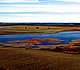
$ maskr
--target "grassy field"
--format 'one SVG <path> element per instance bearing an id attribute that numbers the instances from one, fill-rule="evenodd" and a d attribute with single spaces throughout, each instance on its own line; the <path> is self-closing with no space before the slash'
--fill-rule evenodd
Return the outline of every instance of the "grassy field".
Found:
<path id="1" fill-rule="evenodd" d="M 12 26 L 14 27 L 10 26 L 13 28 L 0 28 L 0 35 L 14 34 L 37 34 L 50 33 L 54 33 L 66 30 L 76 30 L 76 29 L 80 30 L 80 28 L 78 27 L 50 27 L 49 29 L 45 26 L 38 29 L 37 29 L 32 26 L 33 27 L 29 26 L 28 28 L 24 28 L 27 26 L 23 27 L 25 26 Z M 8 27 L 10 27 L 9 25 Z M 29 28 L 30 27 L 32 28 Z"/>
<path id="2" fill-rule="evenodd" d="M 27 49 L 12 48 L 2 48 L 4 47 L 0 48 L 0 68 L 4 68 L 4 69 L 9 70 L 80 70 L 80 55 L 68 54 L 54 52 L 48 51 L 37 50 Z M 0 69 L 1 70 L 3 70 L 1 69 Z"/>
<path id="3" fill-rule="evenodd" d="M 3 35 L 8 34 L 36 34 L 49 33 L 56 33 L 56 30 L 61 29 L 59 28 L 47 29 L 37 29 L 33 28 L 29 29 L 19 28 L 1 28 L 0 30 L 0 34 L 5 34 Z"/>

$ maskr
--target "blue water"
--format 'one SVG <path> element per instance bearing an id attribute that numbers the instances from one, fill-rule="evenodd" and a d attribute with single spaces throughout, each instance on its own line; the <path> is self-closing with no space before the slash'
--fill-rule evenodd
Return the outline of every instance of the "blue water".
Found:
<path id="1" fill-rule="evenodd" d="M 27 34 L 23 34 L 11 35 L 0 35 L 0 43 L 8 43 L 8 41 L 22 40 L 25 40 L 35 38 L 43 39 L 46 38 L 56 38 L 62 40 L 66 40 L 59 43 L 53 43 L 45 41 L 46 42 L 41 41 L 40 44 L 37 45 L 53 45 L 66 44 L 70 44 L 68 43 L 72 41 L 70 40 L 80 39 L 80 31 L 70 31 L 68 32 L 62 32 L 51 34 L 42 34 L 34 35 L 36 34 L 31 35 Z"/>
<path id="2" fill-rule="evenodd" d="M 1 28 L 11 28 L 9 27 L 0 27 Z"/>

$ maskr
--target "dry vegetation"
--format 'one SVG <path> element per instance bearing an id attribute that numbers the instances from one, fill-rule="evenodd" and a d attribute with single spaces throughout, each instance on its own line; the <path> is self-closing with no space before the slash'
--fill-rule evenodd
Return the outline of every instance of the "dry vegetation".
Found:
<path id="1" fill-rule="evenodd" d="M 80 32 L 80 27 L 63 27 L 49 26 L 0 26 L 1 27 L 10 27 L 8 28 L 1 28 L 0 31 L 0 35 L 14 34 L 36 34 L 49 33 L 55 33 L 68 30 L 79 30 Z M 39 27 L 39 29 L 35 28 L 38 27 Z"/>
<path id="2" fill-rule="evenodd" d="M 0 70 L 80 70 L 80 55 L 78 54 L 67 54 L 63 53 L 53 52 L 46 50 L 47 51 L 41 50 L 29 49 L 25 48 L 27 49 L 23 48 L 12 48 L 6 47 L 8 48 L 2 47 L 0 47 Z M 80 27 L 70 27 L 72 28 L 68 27 L 69 28 L 65 27 L 66 28 L 62 27 L 55 27 L 48 29 L 45 27 L 44 27 L 40 29 L 36 29 L 32 27 L 32 28 L 25 29 L 25 26 L 11 26 L 16 28 L 7 28 L 3 29 L 5 28 L 0 29 L 0 34 L 35 34 L 39 33 L 37 34 L 46 33 L 53 33 L 58 32 L 64 30 L 68 30 L 72 29 L 72 30 L 76 29 L 80 29 Z M 23 45 L 22 45 L 20 46 L 25 46 Z M 15 43 L 14 46 L 16 45 Z"/>
<path id="3" fill-rule="evenodd" d="M 0 48 L 0 67 L 5 68 L 7 70 L 80 70 L 80 55 L 66 54 L 62 53 L 58 53 L 47 51 L 38 50 L 26 49 L 12 48 Z"/>

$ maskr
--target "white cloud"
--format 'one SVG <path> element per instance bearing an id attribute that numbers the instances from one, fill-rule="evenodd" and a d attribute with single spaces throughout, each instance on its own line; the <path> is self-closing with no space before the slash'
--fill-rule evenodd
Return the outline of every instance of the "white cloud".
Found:
<path id="1" fill-rule="evenodd" d="M 80 5 L 14 5 L 6 6 L 5 4 L 5 7 L 0 7 L 0 12 L 50 12 L 55 13 L 53 12 L 64 13 L 69 13 L 67 12 L 74 13 L 80 13 Z"/>
<path id="2" fill-rule="evenodd" d="M 72 2 L 80 2 L 80 0 L 58 0 L 56 1 L 61 1 Z"/>
<path id="3" fill-rule="evenodd" d="M 6 5 L 2 4 L 0 6 L 0 12 L 5 13 L 7 12 L 7 14 L 1 14 L 0 15 L 0 22 L 80 22 L 80 5 L 78 4 L 79 5 L 71 4 L 64 4 L 66 5 L 62 4 L 41 4 L 41 1 L 36 0 L 32 1 L 34 0 L 2 0 L 0 1 L 1 3 L 4 2 L 9 2 L 7 3 L 16 2 L 21 2 L 20 4 L 15 3 L 11 4 L 4 4 Z M 25 4 L 23 3 L 22 5 L 22 2 L 35 2 L 40 2 L 40 4 L 34 3 L 35 4 L 30 3 L 32 4 Z M 17 12 L 27 12 L 24 14 L 14 14 Z M 70 0 L 57 0 L 60 1 L 66 1 L 73 2 L 73 0 L 69 1 Z M 31 14 L 34 12 L 41 12 L 36 14 Z M 9 13 L 10 13 L 13 12 L 13 14 L 8 14 Z M 45 14 L 42 14 L 43 11 Z M 29 13 L 30 14 L 27 13 L 28 11 Z M 60 13 L 58 14 L 55 13 Z"/>
<path id="4" fill-rule="evenodd" d="M 61 15 L 62 14 L 58 15 L 57 14 L 51 15 L 45 15 L 31 14 L 32 15 L 26 14 L 27 15 L 20 14 L 16 14 L 18 15 L 14 15 L 8 16 L 10 15 L 3 17 L 0 15 L 1 16 L 0 19 L 1 22 L 80 22 L 80 15 L 76 14 L 78 15 L 74 14 L 70 14 L 66 15 L 67 14 Z"/>
<path id="5" fill-rule="evenodd" d="M 0 3 L 4 3 L 5 2 L 9 3 L 14 2 L 40 2 L 37 0 L 1 0 Z"/>

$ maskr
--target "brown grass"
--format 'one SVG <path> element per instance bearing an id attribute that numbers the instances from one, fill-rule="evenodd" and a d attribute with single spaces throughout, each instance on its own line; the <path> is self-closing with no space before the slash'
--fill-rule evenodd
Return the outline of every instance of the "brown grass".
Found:
<path id="1" fill-rule="evenodd" d="M 18 25 L 20 26 L 0 26 L 1 27 L 13 27 L 11 28 L 1 28 L 0 31 L 0 35 L 14 34 L 37 34 L 50 33 L 55 33 L 65 31 L 80 31 L 80 27 L 63 27 L 49 26 L 24 26 Z M 35 28 L 38 27 L 39 27 L 39 29 Z"/>
<path id="2" fill-rule="evenodd" d="M 0 26 L 1 27 L 21 27 L 19 28 L 23 27 L 34 28 L 38 27 L 41 28 L 49 28 L 47 27 L 52 28 L 73 28 L 80 29 L 80 27 L 65 27 L 53 26 L 30 26 L 24 25 L 26 26 L 22 25 L 17 25 L 19 26 L 15 25 L 17 26 Z"/>
<path id="3" fill-rule="evenodd" d="M 35 50 L 29 49 L 25 49 L 11 48 L 0 48 L 0 67 L 5 68 L 11 70 L 80 70 L 80 55 L 76 55 L 68 54 L 58 53 L 47 51 Z"/>

